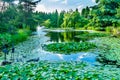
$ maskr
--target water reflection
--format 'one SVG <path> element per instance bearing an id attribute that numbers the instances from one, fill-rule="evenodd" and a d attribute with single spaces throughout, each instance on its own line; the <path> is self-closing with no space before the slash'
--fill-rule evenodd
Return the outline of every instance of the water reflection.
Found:
<path id="1" fill-rule="evenodd" d="M 61 32 L 53 32 L 51 31 L 50 33 L 50 31 L 45 35 L 49 37 L 51 42 L 72 42 L 70 41 L 75 42 L 79 42 L 81 39 L 74 36 L 79 35 L 87 32 L 83 31 L 71 31 L 67 32 L 69 31 Z"/>
<path id="2" fill-rule="evenodd" d="M 90 64 L 94 64 L 96 61 L 96 55 L 88 52 L 81 52 L 68 55 L 55 53 L 50 52 L 52 53 L 44 51 L 44 55 L 43 53 L 44 57 L 40 58 L 40 60 L 44 60 L 53 61 L 84 61 L 90 63 Z"/>
<path id="3" fill-rule="evenodd" d="M 69 31 L 59 30 L 49 31 L 51 30 L 45 31 L 47 30 L 41 27 L 40 26 L 37 30 L 38 35 L 37 33 L 36 37 L 37 36 L 39 41 L 39 45 L 37 45 L 37 47 L 30 53 L 34 55 L 31 56 L 31 58 L 38 58 L 38 56 L 40 60 L 56 61 L 85 61 L 91 64 L 94 64 L 96 61 L 96 55 L 92 53 L 88 52 L 81 52 L 75 53 L 68 55 L 56 53 L 44 51 L 42 48 L 42 44 L 45 44 L 53 42 L 68 42 L 73 41 L 78 42 L 81 40 L 78 38 L 74 36 L 78 35 L 88 32 L 86 31 Z"/>

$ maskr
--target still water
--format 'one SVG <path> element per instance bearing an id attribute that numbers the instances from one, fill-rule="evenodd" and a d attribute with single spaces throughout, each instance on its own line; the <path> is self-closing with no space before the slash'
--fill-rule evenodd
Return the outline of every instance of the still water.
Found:
<path id="1" fill-rule="evenodd" d="M 81 39 L 74 36 L 79 35 L 87 32 L 85 31 L 86 32 L 82 31 L 65 31 L 59 32 L 55 31 L 57 32 L 53 31 L 48 31 L 46 35 L 47 36 L 49 37 L 51 42 L 80 42 Z"/>
<path id="2" fill-rule="evenodd" d="M 38 36 L 42 36 L 40 37 L 42 38 L 44 42 L 40 43 L 43 44 L 47 44 L 57 42 L 72 42 L 70 41 L 75 42 L 79 42 L 82 40 L 74 36 L 79 35 L 87 32 L 89 31 L 73 31 L 57 30 L 47 30 L 43 28 L 43 29 L 38 30 Z M 41 57 L 41 53 L 40 55 L 41 52 L 43 57 L 39 58 L 42 60 L 57 61 L 62 61 L 60 60 L 65 61 L 83 61 L 87 62 L 91 64 L 94 64 L 96 61 L 96 55 L 91 52 L 79 52 L 68 55 L 56 53 L 44 51 L 44 50 L 39 48 L 38 52 L 39 51 L 40 52 L 39 54 Z M 46 38 L 46 39 L 43 38 L 47 37 Z"/>
<path id="3" fill-rule="evenodd" d="M 38 27 L 37 32 L 26 41 L 17 45 L 16 44 L 15 53 L 15 61 L 19 62 L 23 61 L 21 62 L 26 62 L 26 61 L 31 59 L 35 59 L 39 58 L 39 60 L 57 61 L 84 61 L 89 63 L 92 64 L 96 63 L 96 55 L 91 52 L 87 51 L 89 52 L 81 52 L 73 53 L 69 55 L 62 54 L 56 53 L 45 51 L 42 47 L 43 44 L 48 44 L 56 42 L 69 42 L 71 41 L 78 42 L 82 41 L 80 39 L 75 37 L 75 36 L 79 34 L 79 35 L 87 31 L 73 31 L 57 30 L 47 30 L 43 28 L 45 27 Z M 9 60 L 9 57 L 8 58 Z"/>

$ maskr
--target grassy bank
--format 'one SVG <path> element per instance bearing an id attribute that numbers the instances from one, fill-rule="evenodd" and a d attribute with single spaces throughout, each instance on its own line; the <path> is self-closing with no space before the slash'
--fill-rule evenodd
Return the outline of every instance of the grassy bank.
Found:
<path id="1" fill-rule="evenodd" d="M 3 45 L 4 47 L 5 43 L 6 45 L 7 43 L 10 48 L 13 43 L 14 45 L 20 42 L 25 41 L 28 37 L 30 35 L 31 31 L 27 29 L 19 29 L 15 34 L 11 34 L 7 33 L 3 34 L 5 33 L 1 34 L 0 35 L 0 52 L 2 48 Z"/>

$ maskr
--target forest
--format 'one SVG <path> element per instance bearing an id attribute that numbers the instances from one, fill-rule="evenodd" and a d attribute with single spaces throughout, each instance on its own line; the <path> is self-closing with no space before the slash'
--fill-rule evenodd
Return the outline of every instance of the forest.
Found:
<path id="1" fill-rule="evenodd" d="M 63 10 L 59 12 L 57 9 L 52 12 L 40 12 L 35 10 L 36 6 L 43 0 L 1 0 L 0 3 L 0 62 L 1 64 L 4 59 L 7 65 L 1 65 L 0 68 L 0 79 L 3 80 L 45 80 L 43 79 L 48 80 L 48 79 L 53 80 L 89 80 L 120 80 L 120 73 L 119 75 L 120 69 L 120 0 L 95 0 L 96 4 L 92 6 L 88 6 L 82 9 L 80 12 L 78 8 L 74 9 L 76 10 L 71 9 L 67 11 Z M 32 50 L 36 51 L 38 50 L 34 50 L 34 49 L 39 47 L 39 43 L 42 48 L 44 51 L 53 52 L 49 54 L 66 56 L 68 55 L 77 54 L 77 52 L 81 52 L 85 53 L 89 52 L 94 54 L 92 55 L 97 55 L 95 62 L 99 63 L 101 64 L 97 64 L 90 66 L 89 63 L 82 61 L 62 61 L 42 60 L 40 61 L 36 60 L 41 58 L 34 58 L 33 59 L 33 55 L 35 55 L 35 57 L 37 52 L 33 53 L 32 54 Z M 16 59 L 16 63 L 14 60 L 9 62 L 6 61 L 6 58 L 4 58 L 5 52 L 4 51 L 4 47 L 5 47 L 10 50 L 13 46 L 14 44 L 17 57 L 18 52 L 21 58 L 21 56 L 26 59 L 25 60 L 25 61 L 18 59 Z M 42 29 L 37 27 L 40 26 L 44 27 L 45 31 L 44 32 L 50 34 L 48 34 L 43 37 L 38 37 L 43 35 L 42 33 L 37 37 L 32 33 L 36 32 L 37 28 Z M 30 55 L 32 59 L 28 60 L 26 55 Z M 47 43 L 47 41 L 51 41 L 51 43 L 49 44 L 41 44 L 44 43 L 42 42 Z M 51 40 L 47 40 L 45 36 L 50 37 Z M 58 38 L 54 39 L 56 35 Z M 11 56 L 9 53 L 8 58 Z M 84 53 L 82 57 L 86 56 L 85 55 Z M 57 31 L 61 31 L 62 32 L 57 32 Z M 89 32 L 89 31 L 93 31 L 94 32 Z M 53 40 L 54 43 L 52 43 L 52 40 Z M 89 62 L 91 59 L 87 61 Z M 77 31 L 79 32 L 74 32 Z M 75 40 L 72 39 L 74 38 Z M 20 47 L 15 47 L 18 46 Z"/>

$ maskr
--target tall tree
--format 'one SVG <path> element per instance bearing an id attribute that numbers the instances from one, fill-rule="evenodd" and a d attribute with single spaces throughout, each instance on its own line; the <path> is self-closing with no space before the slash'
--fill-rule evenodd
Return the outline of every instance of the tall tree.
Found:
<path id="1" fill-rule="evenodd" d="M 100 0 L 97 6 L 96 6 L 92 9 L 91 13 L 93 16 L 91 23 L 92 24 L 95 26 L 100 27 L 112 26 L 116 26 L 117 22 L 115 15 L 116 15 L 117 11 L 116 9 L 119 7 L 120 0 Z"/>
<path id="2" fill-rule="evenodd" d="M 65 12 L 66 11 L 61 11 L 58 19 L 59 20 L 58 25 L 60 27 L 62 25 Z"/>

